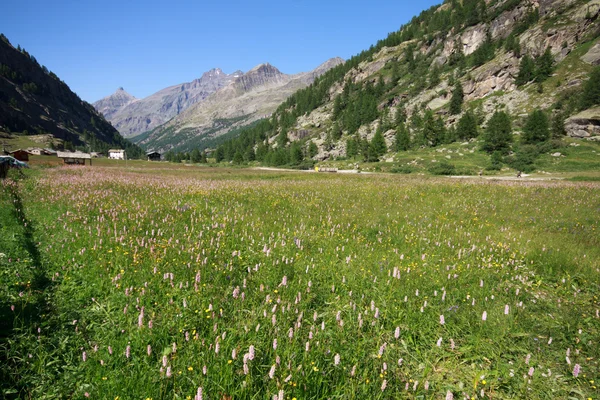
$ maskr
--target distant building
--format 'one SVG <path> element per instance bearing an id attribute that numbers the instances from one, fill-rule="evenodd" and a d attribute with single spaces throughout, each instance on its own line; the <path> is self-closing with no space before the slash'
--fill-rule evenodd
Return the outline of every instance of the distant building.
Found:
<path id="1" fill-rule="evenodd" d="M 9 154 L 17 160 L 25 162 L 29 161 L 29 154 L 27 151 L 20 149 L 16 149 L 18 150 L 10 151 Z"/>
<path id="2" fill-rule="evenodd" d="M 90 167 L 92 164 L 92 159 L 91 155 L 87 153 L 77 152 L 61 152 L 57 152 L 57 156 L 63 160 L 64 164 L 73 165 L 85 165 L 85 160 L 90 160 Z"/>
<path id="3" fill-rule="evenodd" d="M 111 159 L 119 159 L 124 160 L 126 159 L 126 155 L 125 150 L 119 149 L 110 149 L 108 153 L 109 154 L 108 158 Z"/>
<path id="4" fill-rule="evenodd" d="M 161 159 L 161 154 L 155 151 L 151 151 L 153 152 L 149 152 L 146 154 L 148 162 L 149 161 L 160 161 Z"/>
<path id="5" fill-rule="evenodd" d="M 40 148 L 31 148 L 27 150 L 29 154 L 34 155 L 44 155 L 46 154 L 44 149 Z"/>

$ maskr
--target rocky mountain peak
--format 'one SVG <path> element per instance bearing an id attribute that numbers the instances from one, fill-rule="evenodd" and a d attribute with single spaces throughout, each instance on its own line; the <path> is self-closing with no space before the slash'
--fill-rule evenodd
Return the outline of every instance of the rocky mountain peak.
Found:
<path id="1" fill-rule="evenodd" d="M 275 67 L 268 63 L 262 63 L 253 68 L 245 74 L 241 75 L 235 80 L 234 84 L 237 89 L 243 92 L 247 92 L 257 87 L 269 84 L 276 84 L 286 79 L 287 75 L 284 74 Z"/>

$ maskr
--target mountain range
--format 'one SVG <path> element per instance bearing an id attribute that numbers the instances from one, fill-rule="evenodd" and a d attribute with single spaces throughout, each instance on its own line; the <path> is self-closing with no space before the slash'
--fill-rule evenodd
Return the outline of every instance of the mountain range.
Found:
<path id="1" fill-rule="evenodd" d="M 218 68 L 205 72 L 202 77 L 191 82 L 169 87 L 143 99 L 137 99 L 121 88 L 111 95 L 94 103 L 94 107 L 106 117 L 121 134 L 146 148 L 163 152 L 167 150 L 188 150 L 199 147 L 208 147 L 214 139 L 236 127 L 251 123 L 256 120 L 269 115 L 289 96 L 299 89 L 307 87 L 318 77 L 330 69 L 344 62 L 342 58 L 332 58 L 311 71 L 292 75 L 284 74 L 275 67 L 267 63 L 260 64 L 245 73 L 239 70 L 229 75 Z"/>
<path id="2" fill-rule="evenodd" d="M 198 102 L 164 124 L 139 136 L 132 138 L 135 142 L 148 149 L 181 151 L 196 148 L 205 148 L 211 146 L 217 138 L 237 127 L 246 125 L 269 115 L 287 98 L 298 90 L 307 87 L 319 76 L 334 67 L 343 63 L 342 58 L 332 58 L 311 71 L 292 75 L 284 74 L 275 67 L 267 63 L 261 64 L 240 76 L 202 101 Z"/>
<path id="3" fill-rule="evenodd" d="M 241 75 L 242 71 L 237 71 L 231 74 L 226 74 L 219 67 L 206 72 L 198 79 L 185 83 L 165 88 L 143 99 L 138 99 L 128 93 L 121 87 L 113 94 L 93 103 L 94 107 L 105 116 L 124 137 L 132 137 L 153 129 L 174 117 L 193 105 L 203 100 L 216 91 L 226 86 Z"/>

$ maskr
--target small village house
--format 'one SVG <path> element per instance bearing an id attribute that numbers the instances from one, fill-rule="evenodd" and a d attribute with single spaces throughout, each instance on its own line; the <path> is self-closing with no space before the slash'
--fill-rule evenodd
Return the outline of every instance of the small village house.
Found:
<path id="1" fill-rule="evenodd" d="M 57 152 L 57 156 L 63 160 L 64 164 L 71 165 L 85 165 L 86 160 L 90 160 L 90 167 L 92 164 L 92 159 L 91 155 L 87 153 L 77 152 L 61 152 Z"/>
<path id="2" fill-rule="evenodd" d="M 160 161 L 161 159 L 161 154 L 155 151 L 151 151 L 153 152 L 149 152 L 146 154 L 148 162 L 149 161 Z"/>
<path id="3" fill-rule="evenodd" d="M 110 159 L 117 159 L 124 160 L 126 159 L 126 155 L 125 150 L 119 149 L 110 149 L 108 152 L 109 156 L 107 157 Z"/>
<path id="4" fill-rule="evenodd" d="M 10 153 L 8 154 L 20 161 L 27 162 L 29 161 L 29 154 L 26 150 L 18 149 L 16 150 L 8 152 Z"/>

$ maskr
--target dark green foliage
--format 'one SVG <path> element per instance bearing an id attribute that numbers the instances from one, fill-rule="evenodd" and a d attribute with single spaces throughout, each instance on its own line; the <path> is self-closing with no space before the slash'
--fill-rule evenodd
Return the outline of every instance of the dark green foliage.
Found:
<path id="1" fill-rule="evenodd" d="M 346 157 L 348 158 L 352 158 L 357 156 L 359 152 L 359 142 L 357 142 L 357 140 L 353 138 L 349 138 L 346 142 Z"/>
<path id="2" fill-rule="evenodd" d="M 544 53 L 540 57 L 536 58 L 535 65 L 536 63 L 535 78 L 536 82 L 542 82 L 549 78 L 553 72 L 554 66 L 554 58 L 549 47 L 548 47 Z"/>
<path id="3" fill-rule="evenodd" d="M 521 52 L 521 48 L 519 40 L 514 34 L 510 34 L 506 39 L 504 46 L 506 51 L 508 52 L 512 52 L 513 53 L 515 57 L 519 57 Z"/>
<path id="4" fill-rule="evenodd" d="M 496 151 L 491 154 L 490 160 L 490 164 L 486 167 L 486 170 L 495 171 L 497 171 L 501 170 L 503 163 L 503 156 L 501 152 L 500 151 Z"/>
<path id="5" fill-rule="evenodd" d="M 521 86 L 533 80 L 535 76 L 535 63 L 533 59 L 526 53 L 522 58 L 520 63 L 519 72 L 515 82 L 517 86 Z"/>
<path id="6" fill-rule="evenodd" d="M 510 148 L 513 138 L 510 118 L 508 114 L 502 111 L 499 111 L 494 114 L 489 121 L 483 136 L 483 142 L 482 149 L 488 153 L 499 152 L 506 154 Z"/>
<path id="7" fill-rule="evenodd" d="M 395 117 L 395 125 L 398 126 L 405 123 L 407 120 L 407 116 L 405 108 L 403 104 L 399 104 L 397 107 Z"/>
<path id="8" fill-rule="evenodd" d="M 438 85 L 439 85 L 440 81 L 440 68 L 436 65 L 435 65 L 431 68 L 429 76 L 429 88 L 433 88 Z"/>
<path id="9" fill-rule="evenodd" d="M 434 147 L 442 143 L 446 135 L 446 131 L 445 126 L 442 120 L 439 116 L 435 116 L 431 110 L 427 110 L 424 117 L 422 133 L 424 144 Z"/>
<path id="10" fill-rule="evenodd" d="M 550 137 L 550 132 L 548 119 L 546 115 L 542 110 L 537 109 L 530 113 L 526 121 L 521 138 L 522 143 L 527 144 L 534 144 L 547 141 Z"/>
<path id="11" fill-rule="evenodd" d="M 251 146 L 249 146 L 246 150 L 246 151 L 244 155 L 244 160 L 248 162 L 254 161 L 256 158 L 256 156 L 254 148 Z"/>
<path id="12" fill-rule="evenodd" d="M 457 80 L 453 91 L 449 106 L 449 111 L 451 115 L 461 114 L 460 113 L 462 109 L 462 105 L 464 100 L 464 94 L 462 84 Z"/>
<path id="13" fill-rule="evenodd" d="M 583 93 L 581 99 L 580 109 L 586 109 L 596 105 L 600 105 L 600 67 L 594 68 L 584 86 Z"/>
<path id="14" fill-rule="evenodd" d="M 279 148 L 283 148 L 287 145 L 288 141 L 287 131 L 284 129 L 282 129 L 282 130 L 277 137 L 276 141 Z"/>
<path id="15" fill-rule="evenodd" d="M 566 135 L 565 122 L 565 115 L 564 113 L 560 111 L 556 111 L 553 116 L 552 121 L 552 137 L 555 138 L 560 138 Z"/>
<path id="16" fill-rule="evenodd" d="M 520 23 L 516 25 L 511 34 L 516 37 L 517 37 L 526 31 L 539 20 L 539 11 L 537 8 L 530 10 L 524 19 L 522 19 Z"/>
<path id="17" fill-rule="evenodd" d="M 300 164 L 304 159 L 304 155 L 302 149 L 302 148 L 299 142 L 294 142 L 290 147 L 290 163 L 293 164 Z"/>
<path id="18" fill-rule="evenodd" d="M 454 175 L 456 172 L 456 167 L 452 164 L 448 163 L 447 161 L 443 160 L 443 161 L 435 163 L 431 166 L 428 169 L 429 172 L 434 175 Z"/>
<path id="19" fill-rule="evenodd" d="M 225 159 L 225 151 L 224 147 L 220 146 L 221 147 L 218 147 L 215 153 L 215 157 L 217 164 Z"/>
<path id="20" fill-rule="evenodd" d="M 394 149 L 396 152 L 405 151 L 409 149 L 411 144 L 410 141 L 410 135 L 404 123 L 400 123 L 397 128 L 395 138 Z"/>
<path id="21" fill-rule="evenodd" d="M 380 157 L 386 154 L 387 150 L 387 146 L 381 130 L 382 129 L 377 129 L 376 132 L 369 145 L 369 161 L 378 161 Z"/>
<path id="22" fill-rule="evenodd" d="M 312 158 L 318 154 L 318 148 L 315 142 L 311 141 L 309 143 L 308 150 L 308 154 L 309 158 Z"/>
<path id="23" fill-rule="evenodd" d="M 472 138 L 476 138 L 479 134 L 478 131 L 478 126 L 477 119 L 472 111 L 467 111 L 461 118 L 458 122 L 456 130 L 456 134 L 458 139 L 464 140 L 468 140 Z"/>
<path id="24" fill-rule="evenodd" d="M 343 134 L 342 130 L 339 125 L 337 121 L 336 120 L 333 124 L 331 131 L 332 137 L 334 141 L 335 141 L 339 140 L 342 136 Z"/>
<path id="25" fill-rule="evenodd" d="M 531 172 L 535 170 L 535 166 L 534 164 L 539 154 L 539 150 L 533 145 L 520 145 L 517 149 L 514 155 L 506 158 L 507 164 L 512 168 L 518 171 L 527 172 L 525 173 Z"/>
<path id="26" fill-rule="evenodd" d="M 495 45 L 490 35 L 489 31 L 486 37 L 486 41 L 479 46 L 473 53 L 471 57 L 471 66 L 476 68 L 484 64 L 495 57 Z"/>
<path id="27" fill-rule="evenodd" d="M 199 149 L 195 148 L 190 154 L 190 162 L 193 163 L 200 163 L 202 157 L 200 152 Z"/>

